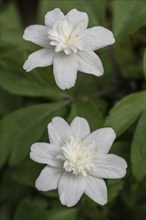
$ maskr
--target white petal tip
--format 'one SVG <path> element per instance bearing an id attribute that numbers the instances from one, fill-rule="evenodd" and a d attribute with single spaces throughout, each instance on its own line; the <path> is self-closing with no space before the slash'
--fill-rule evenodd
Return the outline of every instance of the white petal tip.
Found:
<path id="1" fill-rule="evenodd" d="M 28 70 L 24 68 L 22 68 L 26 71 L 24 72 L 30 72 L 30 70 Z"/>
<path id="2" fill-rule="evenodd" d="M 99 73 L 98 77 L 101 77 L 104 73 L 104 71 Z"/>
<path id="3" fill-rule="evenodd" d="M 40 182 L 40 178 L 39 176 L 35 183 L 35 186 L 37 190 L 45 192 L 50 190 L 46 189 L 48 188 L 42 186 Z"/>
<path id="4" fill-rule="evenodd" d="M 70 208 L 76 205 L 77 204 L 68 204 L 67 202 L 63 201 L 63 200 L 60 196 L 59 199 L 62 205 L 67 206 L 69 208 Z"/>
<path id="5" fill-rule="evenodd" d="M 28 68 L 27 62 L 29 61 L 27 59 L 23 66 L 23 68 L 26 72 L 30 72 L 32 69 Z"/>
<path id="6" fill-rule="evenodd" d="M 30 152 L 30 156 L 29 154 L 31 160 L 35 161 L 34 158 L 34 156 L 32 152 Z"/>
<path id="7" fill-rule="evenodd" d="M 38 191 L 41 191 L 46 192 L 48 190 L 45 190 L 38 186 L 36 182 L 35 185 L 35 186 Z"/>
<path id="8" fill-rule="evenodd" d="M 67 90 L 72 88 L 74 86 L 70 87 L 66 87 L 64 88 L 58 87 L 62 90 Z"/>
<path id="9" fill-rule="evenodd" d="M 89 74 L 91 74 L 97 77 L 101 77 L 104 73 L 104 70 L 101 70 L 100 73 L 98 69 L 96 72 L 89 72 Z"/>
<path id="10" fill-rule="evenodd" d="M 23 35 L 23 39 L 27 41 L 30 41 L 29 35 L 29 31 L 28 28 L 26 28 Z"/>
<path id="11" fill-rule="evenodd" d="M 112 32 L 111 33 L 111 37 L 109 45 L 111 45 L 115 43 L 115 39 Z"/>
<path id="12" fill-rule="evenodd" d="M 35 183 L 35 186 L 37 190 L 42 191 L 43 191 L 40 186 L 40 184 L 38 184 L 38 178 Z"/>
<path id="13" fill-rule="evenodd" d="M 34 150 L 38 143 L 35 143 L 31 145 L 30 149 L 31 151 Z"/>
<path id="14" fill-rule="evenodd" d="M 25 32 L 24 31 L 23 38 L 24 40 L 28 40 L 27 39 Z"/>
<path id="15" fill-rule="evenodd" d="M 73 86 L 74 88 L 75 82 L 74 85 L 68 85 L 64 86 L 66 85 L 61 85 L 60 83 L 56 82 L 57 86 L 62 90 L 63 90 L 71 89 Z"/>
<path id="16" fill-rule="evenodd" d="M 115 42 L 115 38 L 113 36 L 113 45 Z"/>
<path id="17" fill-rule="evenodd" d="M 119 178 L 116 179 L 120 179 L 126 176 L 127 170 L 125 169 L 127 168 L 123 169 L 119 175 Z M 127 164 L 126 163 L 126 165 L 127 165 Z"/>
<path id="18" fill-rule="evenodd" d="M 124 171 L 123 174 L 125 177 L 127 167 L 128 167 L 126 160 L 120 157 L 122 161 L 122 167 Z"/>
<path id="19" fill-rule="evenodd" d="M 116 138 L 116 134 L 114 130 L 112 130 L 114 129 L 110 127 L 106 127 L 103 129 L 108 129 L 108 133 L 112 136 L 113 136 L 114 140 Z"/>
<path id="20" fill-rule="evenodd" d="M 67 88 L 62 87 L 56 83 L 58 87 L 62 90 L 66 90 Z"/>
<path id="21" fill-rule="evenodd" d="M 99 204 L 103 206 L 106 205 L 108 201 L 106 200 L 102 202 Z"/>
<path id="22" fill-rule="evenodd" d="M 107 36 L 108 36 L 108 41 L 109 41 L 108 45 L 111 45 L 115 43 L 115 39 L 113 34 L 112 31 L 109 30 L 105 28 Z"/>

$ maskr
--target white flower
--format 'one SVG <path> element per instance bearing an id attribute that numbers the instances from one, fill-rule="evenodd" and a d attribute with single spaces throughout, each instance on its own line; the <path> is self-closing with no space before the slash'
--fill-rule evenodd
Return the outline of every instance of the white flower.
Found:
<path id="1" fill-rule="evenodd" d="M 83 194 L 84 193 L 93 200 L 101 205 L 107 204 L 107 187 L 103 178 L 112 179 L 125 177 L 127 165 L 125 160 L 118 156 L 108 153 L 116 136 L 112 128 L 105 128 L 99 129 L 90 134 L 90 129 L 88 123 L 84 118 L 76 117 L 69 126 L 65 120 L 59 117 L 55 117 L 48 125 L 48 129 L 50 144 L 46 143 L 36 143 L 31 146 L 31 151 L 30 155 L 31 159 L 39 163 L 48 164 L 42 171 L 36 181 L 36 188 L 41 191 L 46 191 L 58 189 L 61 203 L 69 207 L 74 206 L 80 199 Z"/>
<path id="2" fill-rule="evenodd" d="M 103 73 L 103 67 L 101 61 L 94 51 L 98 49 L 114 43 L 115 41 L 112 32 L 103 27 L 99 26 L 87 29 L 88 23 L 88 15 L 75 9 L 69 11 L 66 17 L 60 9 L 56 8 L 46 14 L 45 19 L 45 26 L 41 25 L 31 25 L 25 30 L 23 38 L 28 41 L 30 41 L 44 48 L 31 54 L 28 58 L 24 65 L 24 69 L 27 71 L 31 71 L 33 69 L 37 67 L 42 67 L 49 66 L 53 64 L 53 68 L 55 80 L 58 86 L 62 89 L 68 89 L 74 86 L 77 76 L 77 71 L 79 71 L 98 76 L 101 76 Z"/>

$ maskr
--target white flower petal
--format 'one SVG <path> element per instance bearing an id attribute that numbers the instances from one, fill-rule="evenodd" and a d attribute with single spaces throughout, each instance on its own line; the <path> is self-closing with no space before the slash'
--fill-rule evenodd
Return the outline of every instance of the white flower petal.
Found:
<path id="1" fill-rule="evenodd" d="M 64 89 L 68 89 L 74 86 L 76 80 L 77 74 L 77 58 L 75 54 L 65 55 L 67 54 L 61 53 L 56 53 L 54 59 L 53 65 L 54 64 L 53 68 L 54 70 L 54 75 L 56 83 L 60 88 L 64 90 Z"/>
<path id="2" fill-rule="evenodd" d="M 35 185 L 38 190 L 42 191 L 46 191 L 53 190 L 58 188 L 58 183 L 61 177 L 62 173 L 62 169 L 55 168 L 48 166 L 46 166 L 42 171 L 36 181 Z"/>
<path id="3" fill-rule="evenodd" d="M 51 48 L 50 44 L 49 43 L 48 35 L 47 31 L 48 33 L 48 28 L 42 25 L 32 25 L 28 27 L 27 27 L 24 32 L 23 38 L 28 41 L 30 41 L 40 46 L 47 48 Z"/>
<path id="4" fill-rule="evenodd" d="M 78 55 L 78 70 L 85 73 L 92 74 L 98 76 L 104 75 L 103 74 L 104 70 L 103 69 L 102 63 L 100 59 L 96 54 L 95 52 L 91 51 L 79 51 L 77 55 Z"/>
<path id="5" fill-rule="evenodd" d="M 72 132 L 75 137 L 79 138 L 83 138 L 87 136 L 90 132 L 90 128 L 88 123 L 86 119 L 79 117 L 75 117 L 70 125 L 71 129 Z"/>
<path id="6" fill-rule="evenodd" d="M 56 117 L 54 118 L 53 118 L 52 122 L 48 124 L 48 131 L 50 143 L 55 144 L 61 146 L 65 144 L 66 142 L 70 141 L 71 135 L 72 135 L 71 132 L 70 127 L 64 119 L 60 117 Z"/>
<path id="7" fill-rule="evenodd" d="M 54 9 L 53 10 L 48 12 L 45 16 L 45 25 L 49 27 L 49 28 L 53 28 L 52 27 L 54 23 L 63 19 L 64 19 L 64 15 L 62 11 L 58 8 Z"/>
<path id="8" fill-rule="evenodd" d="M 29 56 L 25 63 L 24 64 L 23 68 L 28 72 L 37 67 L 44 67 L 52 65 L 53 61 L 54 54 L 54 50 L 50 49 L 41 49 L 35 52 L 30 55 Z"/>
<path id="9" fill-rule="evenodd" d="M 84 191 L 85 187 L 85 177 L 82 175 L 75 175 L 71 173 L 65 171 L 61 178 L 58 185 L 58 189 L 60 197 L 60 200 L 62 204 L 67 206 L 70 207 L 74 206 L 80 199 Z"/>
<path id="10" fill-rule="evenodd" d="M 31 146 L 30 158 L 35 161 L 39 163 L 46 164 L 51 165 L 49 166 L 60 167 L 61 165 L 61 161 L 57 160 L 56 155 L 57 157 L 60 153 L 61 155 L 61 151 L 59 147 L 59 146 L 46 143 L 36 143 Z"/>
<path id="11" fill-rule="evenodd" d="M 87 176 L 86 181 L 86 187 L 84 193 L 94 201 L 99 204 L 101 205 L 105 205 L 107 202 L 107 188 L 104 180 L 103 179 L 95 178 L 97 177 Z"/>
<path id="12" fill-rule="evenodd" d="M 113 129 L 111 128 L 103 128 L 99 129 L 95 131 L 88 135 L 84 141 L 89 143 L 93 141 L 95 141 L 97 146 L 98 152 L 99 153 L 103 154 L 107 154 L 109 151 L 112 145 L 114 140 L 115 140 L 116 135 Z"/>
<path id="13" fill-rule="evenodd" d="M 98 27 L 94 27 L 89 29 L 87 29 L 87 33 L 88 33 L 86 37 L 85 36 L 85 40 L 87 47 L 88 48 L 92 50 L 96 50 L 103 47 L 110 45 L 115 43 L 115 40 L 113 36 L 113 33 L 109 30 L 103 27 L 99 26 Z"/>
<path id="14" fill-rule="evenodd" d="M 82 22 L 83 22 L 84 26 L 84 29 L 87 28 L 88 24 L 88 16 L 85 12 L 81 12 L 76 9 L 72 9 L 71 12 L 70 10 L 66 16 L 67 20 L 76 26 L 78 24 Z"/>
<path id="15" fill-rule="evenodd" d="M 116 155 L 110 154 L 99 154 L 96 163 L 96 170 L 90 172 L 90 176 L 91 175 L 101 178 L 115 179 L 124 177 L 126 173 L 127 164 L 126 161 L 122 158 Z"/>
<path id="16" fill-rule="evenodd" d="M 58 146 L 62 146 L 64 143 L 64 142 L 61 137 L 57 130 L 55 128 L 52 124 L 53 123 L 49 123 L 48 126 L 48 132 L 50 143 L 60 145 Z"/>

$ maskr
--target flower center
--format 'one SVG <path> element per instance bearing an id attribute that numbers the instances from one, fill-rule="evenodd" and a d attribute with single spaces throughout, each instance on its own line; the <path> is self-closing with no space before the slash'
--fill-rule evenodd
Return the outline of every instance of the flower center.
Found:
<path id="1" fill-rule="evenodd" d="M 72 53 L 77 53 L 77 50 L 82 50 L 83 48 L 83 42 L 81 39 L 85 36 L 85 32 L 83 31 L 83 27 L 82 22 L 75 26 L 71 23 L 65 19 L 66 20 L 57 21 L 53 26 L 48 32 L 48 37 L 50 41 L 50 45 L 55 46 L 55 52 L 65 51 L 63 52 L 67 55 L 68 55 Z"/>
<path id="2" fill-rule="evenodd" d="M 87 176 L 87 172 L 93 170 L 95 166 L 95 162 L 97 158 L 97 151 L 96 147 L 95 142 L 93 142 L 85 146 L 82 142 L 82 141 L 75 138 L 72 138 L 70 142 L 65 144 L 63 147 L 61 147 L 63 155 L 58 155 L 57 158 L 60 159 L 64 161 L 64 169 L 69 172 L 71 172 L 76 175 L 77 175 L 81 173 L 85 176 Z"/>

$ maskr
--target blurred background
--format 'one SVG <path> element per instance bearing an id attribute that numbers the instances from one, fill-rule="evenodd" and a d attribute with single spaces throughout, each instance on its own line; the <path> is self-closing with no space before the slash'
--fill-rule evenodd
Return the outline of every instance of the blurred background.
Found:
<path id="1" fill-rule="evenodd" d="M 0 102 L 1 132 L 0 151 L 1 182 L 0 187 L 1 199 L 0 220 L 7 220 L 107 220 L 144 220 L 146 215 L 146 198 L 145 169 L 146 165 L 145 154 L 145 96 L 146 60 L 145 40 L 146 38 L 145 30 L 146 18 L 146 2 L 142 0 L 35 0 L 0 0 L 0 48 L 1 52 L 0 59 Z M 39 141 L 48 142 L 47 131 L 46 126 L 56 114 L 63 117 L 69 122 L 77 115 L 84 117 L 88 120 L 92 130 L 102 127 L 108 126 L 113 127 L 117 134 L 117 138 L 110 152 L 125 158 L 128 164 L 128 171 L 126 177 L 121 180 L 106 180 L 108 189 L 108 204 L 102 207 L 85 196 L 84 195 L 78 205 L 72 208 L 67 208 L 61 205 L 59 201 L 57 192 L 53 191 L 45 193 L 40 192 L 35 189 L 35 181 L 44 166 L 36 163 L 29 159 L 29 152 L 31 144 Z M 104 75 L 99 78 L 87 74 L 79 73 L 75 87 L 69 90 L 62 91 L 56 85 L 54 81 L 52 67 L 38 68 L 27 74 L 23 69 L 23 65 L 29 54 L 37 50 L 39 47 L 29 42 L 23 41 L 23 33 L 25 28 L 32 24 L 43 24 L 45 14 L 56 7 L 61 9 L 65 13 L 74 8 L 88 13 L 89 19 L 89 27 L 96 26 L 103 26 L 111 30 L 114 34 L 116 41 L 114 45 L 98 50 L 97 53 L 100 57 L 103 63 L 104 69 Z"/>

